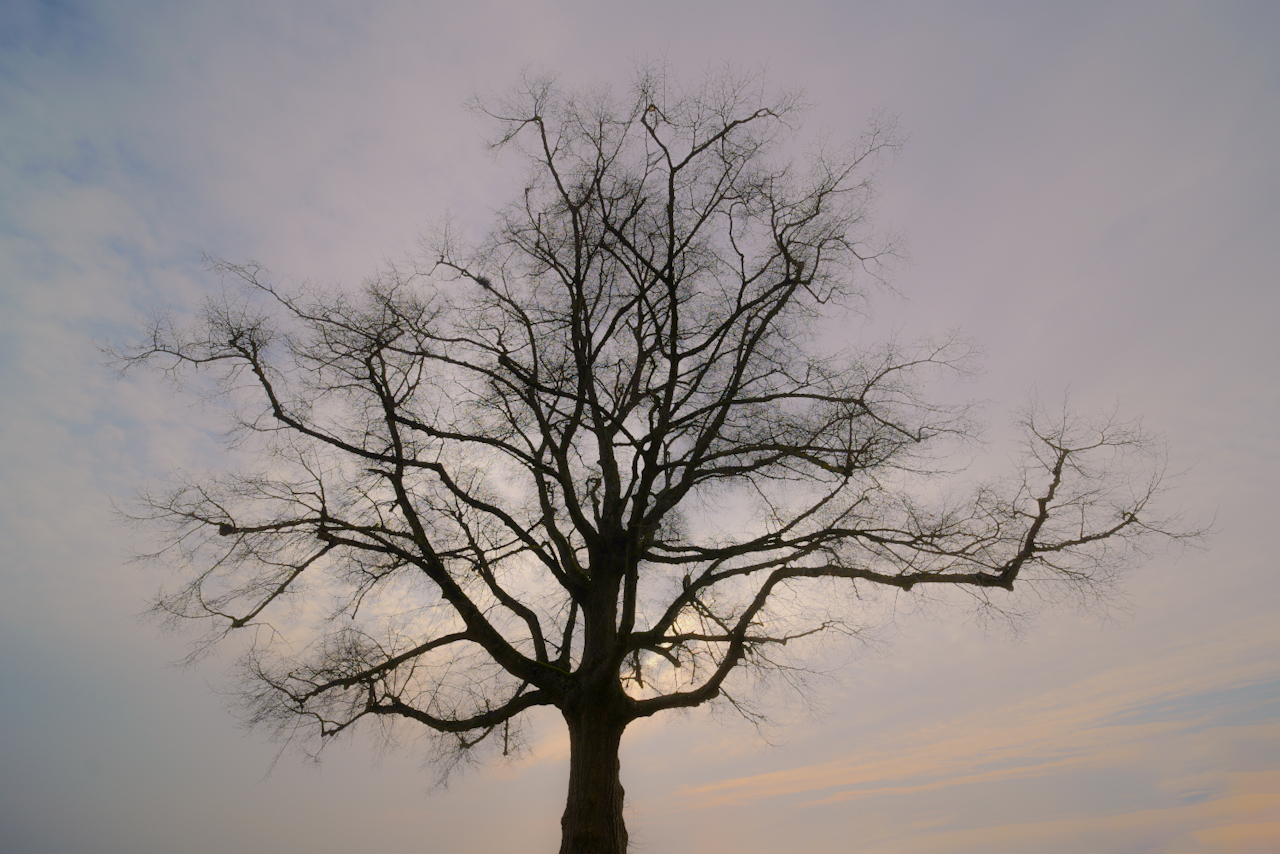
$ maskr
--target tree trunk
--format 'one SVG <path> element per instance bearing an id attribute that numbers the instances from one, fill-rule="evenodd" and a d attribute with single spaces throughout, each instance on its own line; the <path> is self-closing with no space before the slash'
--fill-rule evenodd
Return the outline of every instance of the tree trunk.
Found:
<path id="1" fill-rule="evenodd" d="M 624 790 L 620 782 L 619 748 L 625 722 L 608 713 L 607 708 L 587 707 L 574 714 L 565 713 L 570 739 L 570 774 L 566 809 L 562 818 L 562 843 L 559 854 L 625 854 L 629 843 L 623 817 Z"/>

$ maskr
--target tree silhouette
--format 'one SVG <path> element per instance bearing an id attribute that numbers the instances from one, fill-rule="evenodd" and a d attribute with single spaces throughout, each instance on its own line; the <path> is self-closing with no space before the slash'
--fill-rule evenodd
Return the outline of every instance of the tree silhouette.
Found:
<path id="1" fill-rule="evenodd" d="M 800 165 L 786 155 L 801 104 L 794 94 L 768 98 L 755 80 L 726 74 L 686 91 L 660 74 L 640 74 L 629 99 L 562 91 L 547 80 L 526 80 L 508 102 L 478 104 L 500 129 L 494 147 L 515 150 L 529 165 L 527 181 L 482 245 L 469 251 L 446 229 L 423 264 L 380 272 L 358 293 L 284 284 L 255 264 L 213 263 L 234 283 L 185 328 L 161 316 L 123 360 L 210 384 L 239 419 L 231 437 L 253 469 L 182 480 L 145 497 L 145 519 L 169 527 L 164 558 L 186 566 L 185 584 L 158 597 L 158 613 L 208 624 L 201 645 L 245 634 L 242 689 L 249 720 L 285 738 L 307 733 L 326 741 L 366 719 L 409 719 L 436 733 L 445 764 L 488 746 L 506 753 L 518 744 L 523 712 L 554 705 L 566 722 L 572 751 L 561 854 L 617 854 L 627 849 L 617 751 L 626 726 L 639 718 L 716 701 L 735 703 L 753 675 L 789 665 L 783 648 L 826 633 L 855 631 L 859 595 L 877 589 L 961 586 L 983 599 L 1035 580 L 1088 590 L 1110 578 L 1150 537 L 1181 536 L 1150 510 L 1162 476 L 1159 452 L 1135 425 L 1029 415 L 1025 464 L 1011 477 L 947 498 L 941 458 L 973 429 L 965 409 L 929 404 L 921 390 L 932 372 L 964 370 L 969 354 L 960 340 L 858 348 L 823 324 L 861 310 L 863 280 L 878 278 L 895 247 L 868 227 L 876 160 L 900 144 L 891 124 L 878 121 L 851 147 L 817 150 Z"/>

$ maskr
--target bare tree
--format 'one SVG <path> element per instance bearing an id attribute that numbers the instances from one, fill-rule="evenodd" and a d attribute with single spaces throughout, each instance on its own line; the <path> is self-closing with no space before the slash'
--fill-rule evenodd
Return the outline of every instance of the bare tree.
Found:
<path id="1" fill-rule="evenodd" d="M 478 105 L 500 128 L 494 147 L 516 150 L 529 164 L 528 181 L 482 246 L 468 251 L 445 231 L 426 264 L 379 273 L 358 294 L 282 284 L 255 264 L 213 264 L 236 283 L 185 329 L 161 317 L 123 360 L 210 382 L 239 418 L 232 437 L 255 469 L 182 481 L 146 498 L 148 520 L 170 526 L 168 556 L 188 568 L 185 585 L 158 598 L 159 613 L 207 623 L 205 642 L 249 635 L 242 666 L 249 719 L 286 737 L 309 732 L 324 742 L 366 719 L 409 719 L 436 733 L 446 762 L 485 747 L 513 750 L 525 711 L 554 705 L 567 724 L 572 754 L 561 854 L 619 854 L 627 849 L 618 753 L 623 731 L 635 719 L 735 697 L 752 675 L 788 665 L 782 647 L 826 633 L 856 630 L 857 596 L 878 589 L 964 588 L 985 599 L 1031 581 L 1092 590 L 1153 538 L 1178 535 L 1150 509 L 1162 479 L 1159 453 L 1133 425 L 1030 417 L 1024 468 L 959 500 L 941 496 L 942 456 L 972 429 L 964 409 L 928 404 L 921 391 L 931 372 L 964 369 L 967 348 L 955 339 L 913 346 L 832 347 L 821 323 L 861 307 L 863 280 L 878 277 L 894 247 L 867 226 L 877 158 L 899 146 L 892 124 L 877 122 L 853 146 L 789 160 L 800 103 L 794 94 L 768 98 L 754 79 L 723 75 L 687 92 L 662 75 L 642 74 L 625 102 L 604 93 L 565 94 L 549 81 L 527 80 L 508 102 Z"/>

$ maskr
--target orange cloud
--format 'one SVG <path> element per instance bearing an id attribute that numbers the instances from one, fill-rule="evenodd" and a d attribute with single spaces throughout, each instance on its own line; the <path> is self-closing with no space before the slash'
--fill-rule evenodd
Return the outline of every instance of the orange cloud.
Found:
<path id="1" fill-rule="evenodd" d="M 1142 808 L 1109 815 L 1055 814 L 1051 804 L 1037 820 L 958 829 L 946 817 L 891 831 L 878 851 L 908 851 L 891 840 L 911 839 L 909 851 L 956 851 L 997 842 L 1089 834 L 1139 833 L 1161 828 L 1188 841 L 1188 854 L 1206 849 L 1232 854 L 1273 832 L 1280 798 L 1280 771 L 1252 769 L 1248 763 L 1268 750 L 1280 751 L 1280 720 L 1259 703 L 1270 703 L 1280 649 L 1270 620 L 1242 624 L 1231 637 L 1190 638 L 1152 660 L 1117 666 L 994 710 L 987 706 L 941 724 L 920 720 L 885 735 L 877 750 L 801 767 L 680 788 L 636 805 L 640 812 L 650 817 L 710 808 L 741 806 L 760 799 L 813 792 L 820 795 L 800 805 L 814 807 L 1039 777 L 1087 769 L 1161 768 L 1161 784 Z M 972 825 L 981 816 L 964 817 Z"/>

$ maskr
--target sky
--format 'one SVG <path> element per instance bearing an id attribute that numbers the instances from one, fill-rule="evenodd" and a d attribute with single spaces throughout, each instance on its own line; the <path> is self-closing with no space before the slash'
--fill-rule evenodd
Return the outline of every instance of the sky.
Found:
<path id="1" fill-rule="evenodd" d="M 1033 3 L 653 2 L 51 2 L 8 0 L 0 9 L 0 831 L 5 850 L 30 854 L 210 854 L 227 851 L 323 854 L 375 848 L 465 854 L 556 849 L 567 774 L 563 727 L 544 716 L 532 752 L 515 763 L 471 769 L 437 792 L 410 737 L 393 750 L 360 736 L 331 749 L 318 767 L 242 729 L 219 690 L 227 661 L 180 669 L 186 641 L 136 617 L 167 576 L 163 568 L 129 561 L 148 534 L 121 524 L 112 508 L 169 472 L 216 470 L 223 462 L 215 413 L 146 376 L 117 379 L 96 346 L 127 339 L 156 306 L 187 312 L 220 286 L 201 258 L 253 259 L 293 279 L 354 286 L 389 260 L 404 259 L 446 214 L 476 237 L 518 185 L 518 173 L 483 149 L 486 126 L 462 106 L 470 94 L 503 92 L 524 69 L 554 71 L 566 85 L 626 85 L 637 64 L 660 61 L 686 80 L 727 62 L 808 93 L 808 130 L 855 138 L 877 109 L 897 117 L 911 141 L 884 172 L 877 218 L 909 240 L 911 259 L 876 298 L 871 332 L 913 335 L 958 328 L 984 345 L 983 375 L 951 393 L 984 401 L 992 458 L 1003 460 L 1010 416 L 1033 393 L 1089 413 L 1116 407 L 1165 435 L 1176 480 L 1169 502 L 1215 530 L 1202 549 L 1154 553 L 1107 608 L 1045 608 L 1012 628 L 910 601 L 803 704 L 779 698 L 780 724 L 762 734 L 729 715 L 699 712 L 642 722 L 628 730 L 621 757 L 633 848 L 642 852 L 1080 853 L 1250 854 L 1280 851 L 1280 561 L 1273 546 L 1280 495 L 1280 278 L 1273 261 L 1280 221 L 1280 9 L 1272 2 Z"/>

